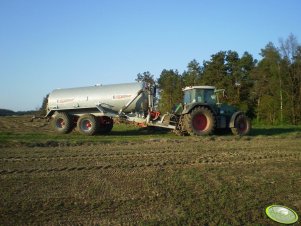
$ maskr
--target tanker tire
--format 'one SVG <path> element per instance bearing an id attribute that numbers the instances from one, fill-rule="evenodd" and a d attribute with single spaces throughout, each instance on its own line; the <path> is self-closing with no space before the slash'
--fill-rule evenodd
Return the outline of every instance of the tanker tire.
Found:
<path id="1" fill-rule="evenodd" d="M 100 133 L 105 134 L 110 133 L 113 127 L 114 121 L 113 123 L 113 119 L 107 117 L 107 119 L 105 119 L 110 121 L 110 123 L 106 124 L 100 124 L 99 131 Z M 107 116 L 102 116 L 105 117 Z"/>
<path id="2" fill-rule="evenodd" d="M 239 114 L 235 119 L 234 123 L 234 127 L 232 128 L 231 129 L 232 133 L 235 135 L 243 136 L 248 135 L 251 129 L 251 123 L 249 119 L 243 114 Z"/>
<path id="3" fill-rule="evenodd" d="M 54 117 L 52 120 L 52 125 L 55 131 L 59 133 L 64 134 L 69 133 L 73 128 L 72 118 L 68 113 L 64 112 L 58 112 Z"/>
<path id="4" fill-rule="evenodd" d="M 209 135 L 213 133 L 215 126 L 215 118 L 213 114 L 208 108 L 202 107 L 197 107 L 191 111 L 190 114 L 186 114 L 184 118 L 184 126 L 186 130 L 190 135 L 194 136 L 198 136 Z"/>
<path id="5" fill-rule="evenodd" d="M 113 123 L 109 124 L 107 124 L 104 129 L 103 133 L 110 133 L 113 127 Z"/>
<path id="6" fill-rule="evenodd" d="M 85 114 L 80 117 L 77 122 L 77 127 L 80 133 L 86 135 L 95 135 L 98 131 L 99 128 L 97 119 L 94 115 L 90 114 Z"/>

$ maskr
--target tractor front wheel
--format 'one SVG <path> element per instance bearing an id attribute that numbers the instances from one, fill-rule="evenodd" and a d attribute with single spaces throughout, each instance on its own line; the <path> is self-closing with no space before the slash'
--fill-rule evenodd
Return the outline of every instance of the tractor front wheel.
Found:
<path id="1" fill-rule="evenodd" d="M 241 114 L 236 117 L 234 123 L 234 127 L 230 129 L 234 135 L 245 136 L 243 135 L 248 135 L 251 129 L 251 123 L 249 119 L 243 114 Z"/>
<path id="2" fill-rule="evenodd" d="M 194 109 L 193 109 L 190 114 L 186 114 L 184 118 L 184 125 L 187 132 L 191 135 L 201 136 L 202 135 L 207 135 L 212 134 L 215 126 L 215 119 L 213 114 L 208 108 L 202 107 L 198 107 Z"/>

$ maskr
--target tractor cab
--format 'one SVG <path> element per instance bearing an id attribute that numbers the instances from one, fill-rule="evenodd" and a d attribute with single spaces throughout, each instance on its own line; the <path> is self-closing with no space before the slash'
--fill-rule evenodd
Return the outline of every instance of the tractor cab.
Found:
<path id="1" fill-rule="evenodd" d="M 183 89 L 184 93 L 184 105 L 188 105 L 194 103 L 206 104 L 210 105 L 214 105 L 218 102 L 216 100 L 215 87 L 213 86 L 188 86 L 190 87 L 186 87 Z"/>

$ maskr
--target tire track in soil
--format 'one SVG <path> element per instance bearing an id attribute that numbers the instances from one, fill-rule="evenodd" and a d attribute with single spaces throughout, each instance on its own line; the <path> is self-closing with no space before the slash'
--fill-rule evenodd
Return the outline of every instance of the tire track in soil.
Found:
<path id="1" fill-rule="evenodd" d="M 85 211 L 83 212 L 89 213 L 89 217 L 91 218 L 95 217 L 99 218 L 96 225 L 100 224 L 107 225 L 110 221 L 114 226 L 115 224 L 119 225 L 121 219 L 125 223 L 129 223 L 133 224 L 136 220 L 138 222 L 143 216 L 142 212 L 146 213 L 149 209 L 149 204 L 159 199 L 162 195 L 158 196 L 150 196 L 138 197 L 134 199 L 128 199 L 114 200 L 114 203 L 110 200 L 104 200 L 100 203 L 86 203 L 80 202 L 76 203 L 72 201 L 64 199 L 60 201 L 63 203 L 66 209 L 72 209 L 79 206 Z M 78 220 L 81 218 L 87 222 L 87 218 L 78 216 L 80 217 L 77 219 L 57 219 L 55 223 L 59 225 L 64 224 L 71 225 L 77 225 L 82 220 Z M 35 200 L 32 205 L 39 208 L 40 203 L 43 203 L 43 200 Z M 40 221 L 39 219 L 35 219 L 30 223 L 35 224 L 42 224 L 46 221 Z M 129 206 L 128 203 L 139 203 L 139 206 Z M 18 203 L 15 204 L 18 206 Z"/>
<path id="2" fill-rule="evenodd" d="M 80 147 L 76 148 L 48 149 L 32 148 L 23 150 L 24 154 L 30 153 L 30 156 L 22 155 L 17 153 L 13 156 L 0 157 L 0 169 L 2 164 L 0 171 L 0 175 L 15 173 L 53 172 L 100 170 L 115 169 L 135 169 L 151 167 L 160 167 L 181 166 L 203 164 L 203 165 L 212 164 L 220 165 L 227 164 L 245 164 L 268 160 L 296 159 L 300 159 L 301 153 L 295 151 L 295 147 L 288 152 L 282 154 L 280 144 L 275 145 L 273 141 L 272 145 L 265 146 L 265 151 L 259 150 L 257 146 L 251 147 L 247 145 L 244 147 L 231 145 L 231 150 L 224 149 L 226 147 L 218 146 L 213 149 L 207 144 L 197 143 L 189 148 L 184 144 L 184 149 L 182 145 L 175 147 L 175 144 L 169 144 L 162 146 L 162 144 L 154 144 L 150 149 L 149 145 L 143 145 L 139 144 L 139 148 L 137 151 L 137 145 L 127 145 L 126 147 L 118 145 L 109 146 L 88 146 L 84 150 Z M 6 154 L 10 155 L 14 154 L 8 150 Z M 36 163 L 36 168 L 28 168 Z M 5 169 L 5 167 L 11 167 L 16 169 Z M 27 169 L 17 169 L 26 166 Z M 199 148 L 200 144 L 203 147 Z"/>
<path id="3" fill-rule="evenodd" d="M 89 154 L 81 154 L 73 155 L 75 154 L 67 155 L 58 155 L 49 157 L 48 155 L 44 155 L 36 157 L 26 156 L 17 156 L 2 158 L 0 158 L 0 161 L 12 161 L 10 162 L 17 161 L 41 161 L 44 159 L 55 161 L 60 160 L 78 158 L 85 158 L 90 159 L 88 158 L 103 157 L 125 157 L 130 156 L 134 157 L 145 156 L 150 156 L 158 154 L 161 155 L 167 155 L 181 153 L 187 153 L 180 150 L 163 150 L 159 151 L 152 151 L 144 152 L 146 151 L 136 152 L 138 151 L 128 152 L 105 153 Z M 189 152 L 189 154 L 197 153 L 201 153 L 199 151 L 195 151 L 193 152 Z"/>
<path id="4" fill-rule="evenodd" d="M 168 150 L 141 152 L 128 152 L 106 153 L 88 154 L 84 154 L 58 155 L 52 156 L 44 155 L 36 157 L 26 156 L 17 156 L 2 158 L 0 158 L 0 161 L 5 162 L 21 162 L 40 161 L 44 161 L 48 162 L 55 161 L 62 161 L 70 159 L 86 159 L 86 160 L 98 158 L 100 157 L 105 158 L 112 158 L 116 157 L 118 160 L 118 157 L 124 159 L 124 158 L 151 157 L 174 155 L 174 154 L 183 155 L 199 155 L 201 154 L 208 158 L 217 158 L 223 154 L 223 158 L 230 156 L 243 157 L 237 152 L 232 147 L 232 152 L 223 152 L 219 154 L 211 154 L 207 155 L 199 151 L 192 151 L 172 150 Z M 289 154 L 275 154 L 278 155 L 288 156 L 299 155 L 295 153 L 291 153 Z M 249 152 L 249 155 L 253 155 L 255 153 Z M 259 156 L 259 158 L 264 158 L 267 156 Z M 268 155 L 270 156 L 276 156 L 275 155 Z M 241 151 L 241 147 L 239 150 Z M 272 151 L 275 152 L 275 150 Z"/>
<path id="5" fill-rule="evenodd" d="M 79 171 L 103 170 L 122 169 L 128 169 L 153 168 L 158 168 L 174 166 L 178 166 L 182 167 L 192 165 L 190 166 L 209 165 L 225 165 L 248 164 L 264 163 L 271 160 L 276 161 L 285 161 L 289 160 L 296 161 L 301 161 L 301 153 L 296 154 L 290 154 L 270 155 L 247 157 L 241 159 L 233 160 L 229 159 L 225 160 L 221 159 L 200 158 L 196 160 L 189 160 L 185 159 L 177 160 L 165 160 L 139 163 L 124 163 L 97 165 L 88 166 L 66 167 L 57 168 L 59 167 L 50 168 L 38 168 L 19 170 L 6 170 L 4 169 L 0 170 L 0 175 L 17 174 L 48 173 L 70 172 Z"/>

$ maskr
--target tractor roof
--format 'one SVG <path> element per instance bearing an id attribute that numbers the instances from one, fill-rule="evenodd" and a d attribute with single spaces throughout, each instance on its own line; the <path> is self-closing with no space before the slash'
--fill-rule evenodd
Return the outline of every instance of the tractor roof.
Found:
<path id="1" fill-rule="evenodd" d="M 213 86 L 188 86 L 184 88 L 183 91 L 195 89 L 215 89 L 215 87 Z"/>

